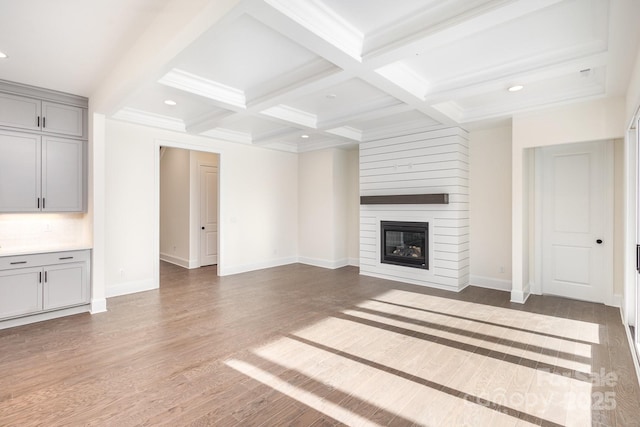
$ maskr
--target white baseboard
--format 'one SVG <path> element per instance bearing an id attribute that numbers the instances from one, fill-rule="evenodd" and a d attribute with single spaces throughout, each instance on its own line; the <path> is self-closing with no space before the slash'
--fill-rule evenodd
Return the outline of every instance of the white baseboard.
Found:
<path id="1" fill-rule="evenodd" d="M 141 292 L 156 289 L 159 287 L 154 283 L 153 279 L 146 279 L 144 280 L 127 282 L 107 287 L 106 292 L 107 298 Z"/>
<path id="2" fill-rule="evenodd" d="M 348 265 L 352 266 L 359 267 L 360 263 L 359 260 L 360 262 L 359 258 L 349 258 L 348 261 Z"/>
<path id="3" fill-rule="evenodd" d="M 437 289 L 445 290 L 455 292 L 459 292 L 469 286 L 469 283 L 465 284 L 460 287 L 456 286 L 449 286 L 435 283 L 431 282 L 426 282 L 422 280 L 416 280 L 409 278 L 400 278 L 390 275 L 367 271 L 363 271 L 361 268 L 360 275 L 374 277 L 387 280 L 401 283 L 414 285 Z"/>
<path id="4" fill-rule="evenodd" d="M 304 264 L 325 268 L 330 269 L 335 269 L 344 267 L 350 264 L 348 259 L 334 260 L 336 261 L 322 259 L 318 259 L 306 257 L 299 257 L 298 262 Z"/>
<path id="5" fill-rule="evenodd" d="M 485 288 L 504 291 L 511 291 L 512 287 L 512 284 L 510 280 L 499 279 L 481 276 L 471 275 L 470 278 L 470 285 L 472 286 Z"/>
<path id="6" fill-rule="evenodd" d="M 227 267 L 218 265 L 218 272 L 219 276 L 224 276 L 242 273 L 257 270 L 291 264 L 298 263 L 298 257 L 288 257 L 284 258 L 270 260 L 256 263 Z"/>
<path id="7" fill-rule="evenodd" d="M 103 299 L 93 299 L 91 302 L 91 308 L 90 310 L 91 314 L 95 314 L 108 311 L 107 310 L 107 303 L 106 298 L 101 298 Z"/>
<path id="8" fill-rule="evenodd" d="M 511 289 L 511 296 L 510 301 L 514 303 L 524 304 L 527 300 L 531 293 L 530 292 L 530 288 L 531 288 L 529 284 L 527 284 L 527 285 L 523 291 L 518 291 Z"/>
<path id="9" fill-rule="evenodd" d="M 620 308 L 622 311 L 622 303 L 623 299 L 622 295 L 618 294 L 613 294 L 615 295 L 612 295 L 611 299 L 605 302 L 606 305 Z"/>
<path id="10" fill-rule="evenodd" d="M 193 260 L 189 260 L 179 257 L 174 256 L 164 253 L 160 253 L 160 260 L 189 269 L 197 268 L 197 262 Z"/>

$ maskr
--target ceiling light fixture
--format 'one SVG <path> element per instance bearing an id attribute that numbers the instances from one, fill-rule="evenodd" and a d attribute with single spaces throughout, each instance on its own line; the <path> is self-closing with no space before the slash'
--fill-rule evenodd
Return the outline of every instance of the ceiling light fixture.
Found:
<path id="1" fill-rule="evenodd" d="M 326 95 L 326 98 L 329 99 L 333 99 L 337 98 L 337 95 L 334 93 L 330 93 Z"/>
<path id="2" fill-rule="evenodd" d="M 174 106 L 177 105 L 176 101 L 169 99 L 168 99 L 164 101 L 165 104 L 170 106 Z"/>
<path id="3" fill-rule="evenodd" d="M 8 55 L 1 51 L 0 52 L 0 59 L 8 58 Z"/>
<path id="4" fill-rule="evenodd" d="M 516 92 L 521 90 L 525 87 L 522 85 L 514 85 L 508 88 L 509 93 L 510 92 Z"/>
<path id="5" fill-rule="evenodd" d="M 310 137 L 310 136 L 306 134 L 304 134 L 300 136 L 302 137 L 300 138 L 307 139 Z"/>

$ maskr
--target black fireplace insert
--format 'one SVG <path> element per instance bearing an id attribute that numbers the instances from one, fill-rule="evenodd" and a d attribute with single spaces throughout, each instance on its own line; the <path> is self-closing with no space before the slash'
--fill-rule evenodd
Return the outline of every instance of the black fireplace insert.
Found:
<path id="1" fill-rule="evenodd" d="M 399 265 L 416 268 L 428 269 L 429 265 L 428 261 L 429 257 L 428 226 L 428 222 L 411 222 L 389 221 L 381 221 L 381 263 Z"/>

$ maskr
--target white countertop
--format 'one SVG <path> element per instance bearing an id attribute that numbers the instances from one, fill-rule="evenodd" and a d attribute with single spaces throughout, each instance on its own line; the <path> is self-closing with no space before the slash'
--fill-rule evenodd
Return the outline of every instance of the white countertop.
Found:
<path id="1" fill-rule="evenodd" d="M 0 247 L 0 257 L 22 255 L 37 254 L 55 252 L 60 252 L 82 250 L 92 249 L 92 245 L 88 245 L 61 245 L 53 246 L 31 247 L 24 247 L 8 248 Z"/>

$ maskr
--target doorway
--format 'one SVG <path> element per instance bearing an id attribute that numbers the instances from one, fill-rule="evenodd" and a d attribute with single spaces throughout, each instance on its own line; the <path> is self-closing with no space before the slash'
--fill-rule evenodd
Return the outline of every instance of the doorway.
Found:
<path id="1" fill-rule="evenodd" d="M 210 153 L 174 147 L 161 146 L 160 150 L 159 167 L 159 260 L 189 269 L 218 263 L 218 200 L 219 194 L 218 181 L 218 154 Z"/>
<path id="2" fill-rule="evenodd" d="M 568 144 L 540 148 L 536 158 L 537 183 L 540 187 L 536 200 L 536 209 L 539 216 L 541 229 L 539 245 L 540 279 L 538 293 L 547 294 L 600 303 L 611 303 L 613 295 L 613 142 L 609 141 Z"/>

